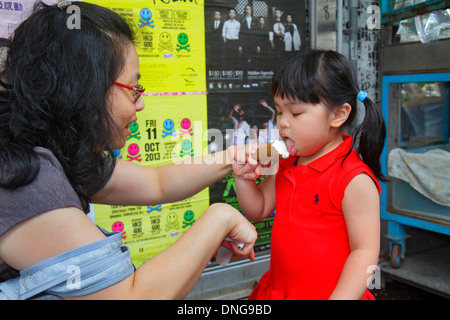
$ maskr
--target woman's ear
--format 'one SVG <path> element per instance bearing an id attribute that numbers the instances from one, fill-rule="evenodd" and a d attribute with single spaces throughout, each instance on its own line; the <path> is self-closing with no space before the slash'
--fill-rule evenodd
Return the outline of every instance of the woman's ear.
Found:
<path id="1" fill-rule="evenodd" d="M 333 113 L 331 124 L 331 126 L 337 128 L 342 126 L 347 120 L 351 112 L 352 108 L 348 103 L 346 103 L 342 105 L 334 108 Z"/>

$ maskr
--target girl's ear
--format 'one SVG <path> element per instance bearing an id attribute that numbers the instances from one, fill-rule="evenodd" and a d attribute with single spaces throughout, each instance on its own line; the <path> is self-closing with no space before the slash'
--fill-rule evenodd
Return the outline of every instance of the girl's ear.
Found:
<path id="1" fill-rule="evenodd" d="M 337 107 L 333 110 L 333 114 L 331 123 L 331 127 L 335 127 L 336 128 L 340 127 L 345 123 L 349 116 L 351 112 L 352 108 L 348 103 L 346 103 L 342 105 Z"/>

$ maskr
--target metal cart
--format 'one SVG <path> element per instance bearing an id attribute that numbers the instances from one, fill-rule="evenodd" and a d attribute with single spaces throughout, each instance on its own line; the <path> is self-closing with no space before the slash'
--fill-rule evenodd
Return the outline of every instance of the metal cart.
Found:
<path id="1" fill-rule="evenodd" d="M 421 42 L 397 43 L 393 31 L 399 28 L 398 23 L 421 14 L 450 7 L 450 1 L 423 1 L 419 4 L 401 7 L 398 1 L 381 1 L 382 8 L 382 49 L 381 54 L 382 68 L 382 110 L 388 129 L 388 137 L 382 157 L 382 166 L 384 174 L 388 174 L 388 159 L 395 152 L 423 158 L 430 151 L 439 149 L 450 153 L 449 140 L 450 69 L 450 39 L 436 40 L 425 44 Z M 406 251 L 407 230 L 421 230 L 446 236 L 450 235 L 450 207 L 426 196 L 410 183 L 396 177 L 391 177 L 391 182 L 382 186 L 381 218 L 386 221 L 387 227 L 386 237 L 389 242 L 389 262 L 381 263 L 381 271 L 390 277 L 407 282 L 429 291 L 445 296 L 450 297 L 450 247 L 445 240 L 436 248 L 425 250 L 419 254 L 407 256 Z M 408 96 L 408 89 L 413 94 L 427 86 L 442 89 L 433 95 L 441 98 L 433 110 L 425 108 L 426 98 L 421 99 Z M 415 120 L 421 126 L 433 126 L 438 129 L 433 133 L 415 127 Z M 429 120 L 432 111 L 437 121 Z M 441 177 L 448 181 L 449 177 Z M 420 109 L 421 113 L 415 112 Z"/>

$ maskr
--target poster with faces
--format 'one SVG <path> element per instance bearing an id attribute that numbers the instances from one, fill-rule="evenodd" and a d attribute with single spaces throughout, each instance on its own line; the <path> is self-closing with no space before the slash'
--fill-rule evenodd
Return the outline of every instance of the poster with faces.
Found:
<path id="1" fill-rule="evenodd" d="M 137 114 L 138 121 L 130 126 L 131 133 L 123 149 L 116 151 L 116 158 L 146 166 L 157 166 L 176 161 L 184 161 L 220 151 L 236 143 L 261 142 L 277 138 L 276 120 L 270 86 L 272 76 L 277 64 L 298 52 L 305 41 L 305 1 L 291 0 L 276 1 L 272 0 L 251 1 L 243 0 L 144 0 L 129 1 L 121 0 L 91 0 L 85 1 L 104 6 L 120 14 L 134 30 L 136 36 L 135 45 L 139 56 L 141 77 L 139 82 L 146 90 L 142 97 L 146 108 Z M 237 200 L 233 173 L 190 198 L 176 203 L 132 207 L 93 205 L 95 223 L 108 230 L 122 232 L 123 244 L 129 247 L 136 267 L 165 249 L 184 233 L 213 202 L 227 203 L 240 210 Z M 273 216 L 256 224 L 258 235 L 255 251 L 269 250 Z M 242 135 L 237 135 L 236 127 Z"/>

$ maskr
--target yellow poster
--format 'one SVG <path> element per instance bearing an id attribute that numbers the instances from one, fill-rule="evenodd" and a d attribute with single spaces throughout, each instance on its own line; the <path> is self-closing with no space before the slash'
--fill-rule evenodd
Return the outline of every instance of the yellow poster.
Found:
<path id="1" fill-rule="evenodd" d="M 174 161 L 180 161 L 207 153 L 207 142 L 206 95 L 188 95 L 186 96 L 164 96 L 144 97 L 146 108 L 138 114 L 138 121 L 131 127 L 132 133 L 128 138 L 126 145 L 122 150 L 117 151 L 116 157 L 124 160 L 147 166 L 160 165 Z M 118 206 L 94 205 L 95 222 L 101 227 L 109 231 L 117 231 L 122 232 L 123 244 L 129 247 L 136 267 L 166 248 L 175 241 L 196 221 L 209 205 L 209 190 L 207 188 L 192 197 L 176 203 L 137 207 L 131 206 Z"/>
<path id="2" fill-rule="evenodd" d="M 123 16 L 135 32 L 136 38 L 135 44 L 140 58 L 141 78 L 143 85 L 150 89 L 151 93 L 179 92 L 198 93 L 204 92 L 206 88 L 205 65 L 205 41 L 203 0 L 178 1 L 174 0 L 137 0 L 133 1 L 115 0 L 89 0 L 89 2 L 107 7 Z"/>
<path id="3" fill-rule="evenodd" d="M 137 114 L 138 120 L 130 128 L 132 132 L 122 150 L 118 150 L 116 156 L 121 159 L 146 166 L 162 165 L 175 161 L 207 154 L 207 103 L 205 89 L 205 65 L 204 40 L 203 1 L 129 1 L 94 0 L 86 1 L 107 7 L 124 17 L 136 33 L 136 48 L 140 59 L 141 83 L 146 89 L 144 96 L 145 109 Z M 191 198 L 175 203 L 146 206 L 116 206 L 94 205 L 95 223 L 109 231 L 118 231 L 122 233 L 123 244 L 130 248 L 134 265 L 137 267 L 173 243 L 196 221 L 209 205 L 209 190 L 205 189 Z"/>

